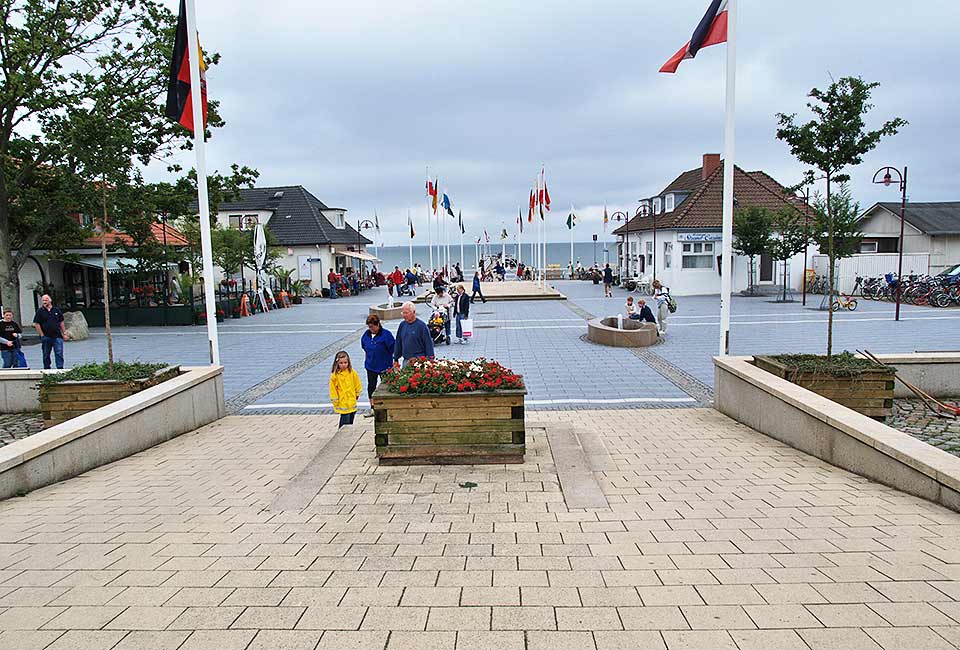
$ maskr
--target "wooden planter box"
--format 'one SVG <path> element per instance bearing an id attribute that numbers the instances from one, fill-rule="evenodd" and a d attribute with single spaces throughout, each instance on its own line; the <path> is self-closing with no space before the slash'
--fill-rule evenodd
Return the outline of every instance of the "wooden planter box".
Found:
<path id="1" fill-rule="evenodd" d="M 374 412 L 376 453 L 380 463 L 386 465 L 483 464 L 522 463 L 525 451 L 524 390 L 512 390 L 450 394 L 428 394 L 407 397 L 391 392 L 382 383 L 371 398 Z"/>
<path id="2" fill-rule="evenodd" d="M 181 371 L 177 365 L 159 370 L 150 378 L 125 382 L 112 380 L 67 381 L 54 384 L 41 384 L 39 388 L 39 398 L 45 429 L 129 396 L 179 375 Z"/>
<path id="3" fill-rule="evenodd" d="M 893 371 L 883 369 L 867 370 L 856 376 L 848 377 L 838 377 L 809 373 L 795 373 L 785 364 L 766 356 L 755 356 L 754 363 L 757 367 L 800 386 L 860 413 L 878 419 L 882 419 L 892 414 L 894 397 L 895 375 Z"/>

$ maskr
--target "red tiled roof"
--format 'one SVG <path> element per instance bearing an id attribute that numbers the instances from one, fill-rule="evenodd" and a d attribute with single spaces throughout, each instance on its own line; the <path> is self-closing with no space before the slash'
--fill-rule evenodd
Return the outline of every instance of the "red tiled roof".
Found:
<path id="1" fill-rule="evenodd" d="M 181 232 L 169 225 L 158 223 L 151 224 L 151 229 L 154 239 L 160 243 L 166 242 L 168 246 L 179 247 L 185 246 L 189 243 L 186 238 Z M 107 246 L 115 245 L 123 243 L 129 245 L 133 243 L 129 235 L 115 230 L 108 231 L 105 237 Z M 100 247 L 101 238 L 99 234 L 85 240 L 85 246 L 94 247 Z M 166 237 L 164 240 L 164 230 L 166 230 Z"/>
<path id="2" fill-rule="evenodd" d="M 656 227 L 660 229 L 681 228 L 705 228 L 718 229 L 722 227 L 722 211 L 723 161 L 699 188 L 673 211 L 656 215 Z M 734 178 L 734 193 L 739 207 L 762 207 L 775 212 L 787 206 L 803 211 L 806 206 L 784 192 L 785 188 L 763 171 L 746 172 L 735 165 Z M 654 226 L 654 216 L 636 216 L 626 224 L 615 230 L 614 234 L 652 230 Z M 700 174 L 700 169 L 691 171 Z M 686 172 L 680 177 L 693 173 Z"/>

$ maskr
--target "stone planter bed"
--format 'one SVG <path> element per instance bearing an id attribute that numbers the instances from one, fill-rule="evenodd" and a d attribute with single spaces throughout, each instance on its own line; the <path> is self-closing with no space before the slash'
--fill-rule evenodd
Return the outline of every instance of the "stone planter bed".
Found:
<path id="1" fill-rule="evenodd" d="M 391 393 L 382 383 L 373 395 L 376 454 L 381 465 L 487 464 L 523 463 L 525 450 L 524 400 L 526 389 L 408 396 Z"/>
<path id="2" fill-rule="evenodd" d="M 161 383 L 180 374 L 178 365 L 161 369 L 149 378 L 129 381 L 104 380 L 70 381 L 40 385 L 40 404 L 45 427 L 51 427 L 109 404 Z"/>
<path id="3" fill-rule="evenodd" d="M 920 399 L 898 399 L 894 402 L 894 414 L 887 419 L 887 425 L 926 443 L 956 456 L 960 456 L 960 418 L 954 419 L 941 418 L 931 413 Z M 940 399 L 949 404 L 960 403 L 960 397 Z"/>

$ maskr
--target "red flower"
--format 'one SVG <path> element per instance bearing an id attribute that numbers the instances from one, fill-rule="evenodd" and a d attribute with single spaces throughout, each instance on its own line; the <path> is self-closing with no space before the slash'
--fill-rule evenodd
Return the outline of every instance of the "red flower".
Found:
<path id="1" fill-rule="evenodd" d="M 405 393 L 406 392 L 409 390 L 409 386 L 405 385 L 402 385 L 399 390 L 400 390 L 401 393 Z"/>

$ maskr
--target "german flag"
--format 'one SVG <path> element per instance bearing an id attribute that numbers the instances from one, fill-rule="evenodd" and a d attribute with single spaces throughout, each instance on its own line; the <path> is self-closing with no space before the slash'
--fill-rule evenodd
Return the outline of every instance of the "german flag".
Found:
<path id="1" fill-rule="evenodd" d="M 194 132 L 194 124 L 191 91 L 187 25 L 185 0 L 181 0 L 180 5 L 175 42 L 170 71 L 166 107 L 166 116 L 182 125 L 192 133 Z M 201 81 L 201 102 L 204 128 L 206 127 L 208 110 L 205 68 L 202 52 L 198 42 L 199 60 L 199 66 Z"/>

